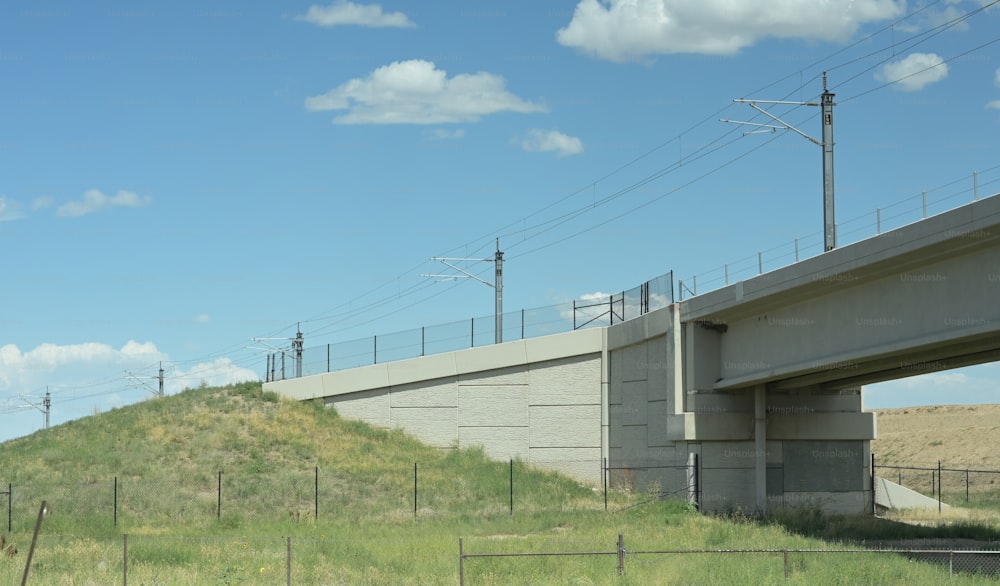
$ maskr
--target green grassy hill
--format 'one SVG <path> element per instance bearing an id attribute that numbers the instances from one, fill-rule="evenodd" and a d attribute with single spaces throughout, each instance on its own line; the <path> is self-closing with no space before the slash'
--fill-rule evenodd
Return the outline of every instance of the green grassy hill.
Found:
<path id="1" fill-rule="evenodd" d="M 514 462 L 514 511 L 510 511 L 509 463 L 489 461 L 480 450 L 438 450 L 400 433 L 345 420 L 319 405 L 281 400 L 252 383 L 230 387 L 197 389 L 100 414 L 0 444 L 0 492 L 12 485 L 11 531 L 0 554 L 0 584 L 19 583 L 40 502 L 48 502 L 29 584 L 120 584 L 127 559 L 129 584 L 284 584 L 290 570 L 294 584 L 456 584 L 458 577 L 458 539 L 463 536 L 466 553 L 612 551 L 621 532 L 629 550 L 766 548 L 826 548 L 841 538 L 830 527 L 859 531 L 857 523 L 835 522 L 813 512 L 791 521 L 708 518 L 682 504 L 613 490 L 606 513 L 602 490 Z M 629 556 L 625 576 L 618 576 L 615 556 L 466 559 L 466 579 L 468 584 L 653 584 L 784 583 L 783 559 L 765 554 Z M 888 556 L 832 557 L 801 554 L 790 567 L 794 583 L 883 583 L 906 579 L 924 583 L 948 578 L 945 569 Z M 860 537 L 887 530 L 863 521 Z M 414 463 L 418 470 L 417 508 L 414 513 Z M 914 536 L 930 536 L 935 529 L 918 527 Z"/>

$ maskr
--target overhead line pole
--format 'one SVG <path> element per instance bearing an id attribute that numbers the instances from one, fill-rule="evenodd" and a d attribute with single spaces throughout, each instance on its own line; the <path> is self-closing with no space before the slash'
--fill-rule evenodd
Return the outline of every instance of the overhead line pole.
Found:
<path id="1" fill-rule="evenodd" d="M 452 258 L 432 257 L 431 260 L 440 262 L 446 266 L 463 274 L 460 275 L 448 274 L 425 274 L 421 276 L 439 278 L 447 280 L 453 280 L 461 278 L 470 278 L 495 289 L 495 341 L 498 345 L 503 342 L 502 325 L 503 310 L 502 306 L 503 292 L 503 254 L 499 246 L 499 238 L 496 238 L 496 252 L 492 258 Z M 451 263 L 456 262 L 493 262 L 495 266 L 495 281 L 491 283 Z"/>
<path id="2" fill-rule="evenodd" d="M 753 109 L 777 122 L 780 125 L 764 124 L 723 119 L 719 121 L 756 127 L 760 129 L 744 132 L 744 135 L 767 132 L 773 133 L 777 130 L 791 130 L 822 148 L 824 238 L 824 251 L 836 249 L 836 232 L 835 213 L 833 112 L 835 94 L 828 90 L 826 72 L 823 76 L 823 91 L 820 102 L 801 102 L 735 99 L 734 102 L 747 104 Z M 817 140 L 756 104 L 776 104 L 818 106 L 822 108 L 822 129 L 821 140 Z"/>

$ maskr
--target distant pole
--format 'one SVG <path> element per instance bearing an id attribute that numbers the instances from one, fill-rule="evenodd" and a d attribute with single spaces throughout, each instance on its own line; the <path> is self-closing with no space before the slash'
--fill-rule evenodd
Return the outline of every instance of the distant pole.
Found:
<path id="1" fill-rule="evenodd" d="M 773 133 L 779 130 L 791 130 L 822 148 L 824 237 L 824 251 L 830 251 L 836 247 L 836 231 L 834 197 L 834 149 L 833 120 L 834 94 L 828 90 L 826 72 L 823 72 L 823 91 L 820 102 L 798 102 L 763 100 L 737 99 L 733 102 L 745 103 L 758 112 L 768 117 L 778 124 L 765 124 L 724 119 L 719 121 L 754 127 L 758 129 L 744 132 L 744 135 L 760 133 Z M 821 106 L 822 112 L 822 131 L 821 140 L 817 140 L 779 118 L 767 110 L 761 108 L 758 104 Z"/>
<path id="2" fill-rule="evenodd" d="M 500 249 L 499 244 L 499 237 L 496 240 L 495 265 L 495 293 L 496 297 L 495 334 L 495 343 L 500 344 L 503 340 L 502 322 L 503 314 L 503 253 Z"/>
<path id="3" fill-rule="evenodd" d="M 292 343 L 295 354 L 296 364 L 296 378 L 302 378 L 302 364 L 304 340 L 300 327 L 297 327 L 297 333 Z"/>
<path id="4" fill-rule="evenodd" d="M 44 428 L 49 429 L 50 424 L 51 402 L 51 393 L 47 390 L 43 403 L 44 409 Z"/>
<path id="5" fill-rule="evenodd" d="M 158 380 L 159 384 L 158 389 L 158 396 L 162 397 L 165 395 L 164 388 L 164 371 L 161 360 L 158 376 Z"/>
<path id="6" fill-rule="evenodd" d="M 825 251 L 830 251 L 836 247 L 836 232 L 834 202 L 834 151 L 833 120 L 834 94 L 827 89 L 827 79 L 825 71 L 823 77 L 823 92 L 821 96 L 822 118 L 823 177 L 824 233 Z"/>
<path id="7" fill-rule="evenodd" d="M 425 274 L 421 276 L 439 278 L 446 280 L 456 280 L 460 278 L 467 278 L 475 280 L 495 289 L 495 341 L 498 345 L 503 341 L 502 328 L 502 318 L 503 310 L 502 306 L 503 270 L 503 254 L 499 246 L 499 238 L 496 238 L 496 252 L 492 258 L 452 258 L 432 257 L 431 260 L 440 262 L 451 269 L 462 274 Z M 475 261 L 494 262 L 495 266 L 495 279 L 493 283 L 483 279 L 458 266 L 451 263 L 456 261 L 467 262 Z"/>

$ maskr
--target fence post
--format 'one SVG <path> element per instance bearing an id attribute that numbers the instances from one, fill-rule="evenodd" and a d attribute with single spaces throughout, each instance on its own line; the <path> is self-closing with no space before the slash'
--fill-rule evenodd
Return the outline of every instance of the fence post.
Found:
<path id="1" fill-rule="evenodd" d="M 9 535 L 12 531 L 12 483 L 9 483 L 8 486 L 7 497 L 8 495 L 8 524 L 7 522 L 8 530 Z"/>
<path id="2" fill-rule="evenodd" d="M 602 476 L 603 480 L 604 496 L 604 506 L 606 513 L 608 510 L 608 470 L 607 457 L 603 458 Z"/>
<path id="3" fill-rule="evenodd" d="M 221 511 L 222 489 L 222 473 L 221 469 L 218 473 L 217 494 L 217 520 L 221 519 Z"/>
<path id="4" fill-rule="evenodd" d="M 45 499 L 41 503 L 41 504 L 28 554 L 26 563 L 22 579 L 21 586 L 25 586 L 27 584 L 27 580 L 35 548 L 36 548 L 37 540 L 44 515 L 47 509 Z"/>
<path id="5" fill-rule="evenodd" d="M 286 584 L 289 586 L 292 584 L 291 577 L 292 561 L 291 563 L 292 555 L 292 546 L 291 539 L 290 535 L 287 539 L 286 571 Z"/>
<path id="6" fill-rule="evenodd" d="M 417 461 L 414 464 L 414 507 L 413 511 L 414 517 L 416 517 L 418 508 L 418 470 Z"/>
<path id="7" fill-rule="evenodd" d="M 127 586 L 128 564 L 128 535 L 127 533 L 123 535 L 123 586 Z"/>
<path id="8" fill-rule="evenodd" d="M 942 476 L 942 467 L 940 459 L 938 462 L 938 509 L 939 515 L 941 514 L 942 504 L 941 500 L 942 498 L 942 483 L 943 485 Z"/>
<path id="9" fill-rule="evenodd" d="M 966 501 L 968 504 L 969 500 L 969 469 L 967 468 L 965 472 L 966 480 Z"/>
<path id="10" fill-rule="evenodd" d="M 623 534 L 619 532 L 618 537 L 617 551 L 618 563 L 618 574 L 623 576 L 624 572 L 624 565 L 625 551 L 623 539 Z"/>
<path id="11" fill-rule="evenodd" d="M 331 372 L 331 344 L 327 344 L 327 372 Z"/>
<path id="12" fill-rule="evenodd" d="M 460 586 L 464 586 L 464 559 L 463 542 L 463 538 L 459 536 L 459 564 L 460 582 Z"/>
<path id="13" fill-rule="evenodd" d="M 314 520 L 318 520 L 318 514 L 319 492 L 319 470 L 318 466 L 315 467 L 314 488 Z"/>
<path id="14" fill-rule="evenodd" d="M 114 514 L 113 512 L 114 527 L 117 527 L 118 513 L 118 479 L 116 475 L 114 478 L 114 507 L 113 505 Z"/>
<path id="15" fill-rule="evenodd" d="M 877 515 L 877 490 L 876 467 L 876 457 L 873 452 L 871 455 L 871 467 L 870 474 L 871 478 L 872 512 L 873 515 Z"/>
<path id="16" fill-rule="evenodd" d="M 700 509 L 700 505 L 698 501 L 698 486 L 697 467 L 698 455 L 693 452 L 689 452 L 685 471 L 686 481 L 686 495 L 688 503 L 694 505 Z"/>
<path id="17" fill-rule="evenodd" d="M 789 577 L 789 566 L 788 549 L 783 549 L 784 567 L 784 577 L 787 583 Z"/>
<path id="18" fill-rule="evenodd" d="M 514 496 L 513 498 L 514 491 L 513 486 L 513 459 L 511 458 L 509 463 L 510 471 L 509 469 L 510 475 L 510 483 L 509 481 L 510 489 L 510 515 L 513 515 L 513 504 Z"/>

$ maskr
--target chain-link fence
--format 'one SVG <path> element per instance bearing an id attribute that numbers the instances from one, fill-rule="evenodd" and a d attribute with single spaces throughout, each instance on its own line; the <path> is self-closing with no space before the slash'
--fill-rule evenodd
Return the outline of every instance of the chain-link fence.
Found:
<path id="1" fill-rule="evenodd" d="M 456 574 L 447 551 L 419 535 L 409 536 L 394 533 L 391 554 L 384 556 L 394 567 L 364 563 L 364 554 L 373 537 L 369 534 L 330 536 L 306 529 L 295 531 L 298 535 L 191 535 L 130 533 L 113 536 L 96 536 L 45 532 L 44 525 L 28 570 L 28 584 L 160 584 L 202 586 L 206 585 L 345 584 L 423 584 L 454 583 Z M 21 584 L 26 568 L 28 543 L 23 543 L 23 549 L 12 556 L 0 556 L 0 584 Z"/>
<path id="2" fill-rule="evenodd" d="M 995 506 L 1000 500 L 1000 470 L 994 470 L 948 466 L 939 461 L 936 465 L 926 466 L 902 466 L 878 463 L 875 474 L 885 479 L 939 501 L 944 506 L 951 505 L 974 506 Z"/>
<path id="3" fill-rule="evenodd" d="M 489 345 L 496 343 L 496 316 L 492 315 L 341 342 L 268 354 L 266 372 L 266 381 L 283 380 L 301 375 L 306 376 Z M 503 341 L 511 341 L 532 338 L 590 327 L 607 326 L 629 320 L 674 303 L 673 273 L 668 272 L 627 291 L 598 298 L 571 301 L 549 306 L 504 313 L 502 319 Z"/>
<path id="4" fill-rule="evenodd" d="M 799 583 L 803 584 L 826 583 L 830 575 L 838 575 L 838 583 L 883 583 L 906 580 L 899 570 L 907 570 L 914 562 L 924 565 L 912 573 L 920 579 L 969 579 L 976 584 L 980 579 L 991 581 L 1000 576 L 1000 550 L 915 549 L 837 549 L 712 549 L 630 548 L 624 535 L 619 533 L 614 547 L 602 550 L 591 542 L 570 543 L 563 540 L 558 544 L 564 549 L 540 550 L 513 549 L 492 539 L 458 539 L 458 571 L 460 584 L 475 584 L 487 578 L 503 577 L 514 583 L 530 582 L 530 577 L 541 564 L 553 564 L 555 559 L 573 561 L 564 563 L 570 572 L 582 570 L 591 576 L 626 576 L 632 573 L 641 578 L 654 576 L 663 583 Z"/>
<path id="5" fill-rule="evenodd" d="M 639 497 L 684 498 L 695 493 L 682 483 L 677 486 L 655 484 L 655 491 L 634 481 L 637 470 L 607 465 L 607 461 L 547 460 L 544 466 L 569 470 L 591 468 L 602 481 L 603 488 L 573 481 L 513 458 L 481 467 L 464 479 L 448 461 L 400 463 L 394 470 L 344 475 L 318 468 L 203 470 L 178 478 L 169 474 L 154 478 L 123 475 L 66 484 L 56 477 L 4 484 L 2 522 L 8 533 L 30 531 L 40 500 L 48 501 L 47 529 L 58 533 L 81 534 L 96 530 L 131 532 L 152 526 L 164 528 L 215 523 L 228 527 L 240 527 L 247 523 L 317 520 L 323 518 L 367 518 L 377 509 L 385 519 L 447 514 L 512 514 L 554 507 L 564 510 L 605 510 L 619 508 Z M 679 471 L 683 480 L 685 467 L 666 467 Z"/>

